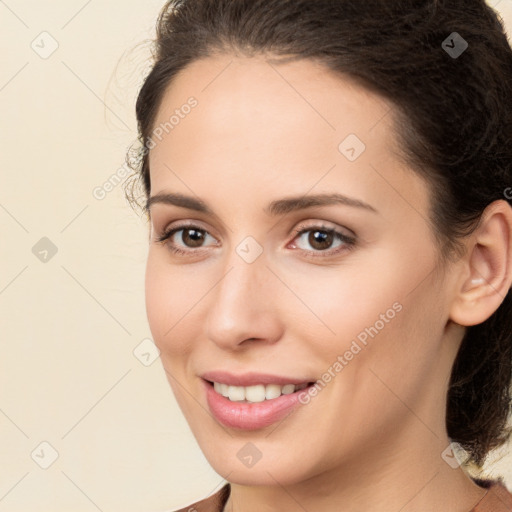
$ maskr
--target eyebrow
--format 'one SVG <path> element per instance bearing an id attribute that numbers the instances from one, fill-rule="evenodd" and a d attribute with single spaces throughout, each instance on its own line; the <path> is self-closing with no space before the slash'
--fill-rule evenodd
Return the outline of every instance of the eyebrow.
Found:
<path id="1" fill-rule="evenodd" d="M 331 194 L 323 194 L 289 197 L 272 201 L 264 210 L 268 215 L 273 216 L 284 215 L 291 212 L 318 206 L 327 206 L 337 204 L 364 209 L 375 213 L 379 213 L 375 208 L 366 202 L 337 193 Z M 211 215 L 215 214 L 202 200 L 189 196 L 177 193 L 160 193 L 149 198 L 146 204 L 146 209 L 148 212 L 153 204 L 163 204 L 172 205 L 200 212 Z"/>

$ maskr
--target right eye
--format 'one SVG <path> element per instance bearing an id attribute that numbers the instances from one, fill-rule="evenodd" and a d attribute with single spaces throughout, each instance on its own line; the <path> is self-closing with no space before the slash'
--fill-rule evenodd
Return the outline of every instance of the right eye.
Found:
<path id="1" fill-rule="evenodd" d="M 194 249 L 202 249 L 201 243 L 209 236 L 212 238 L 207 231 L 197 226 L 191 224 L 179 225 L 167 230 L 155 240 L 159 243 L 162 243 L 167 246 L 170 251 L 182 255 L 186 255 L 195 252 Z M 181 247 L 188 247 L 188 251 L 183 249 L 173 241 L 174 235 L 182 231 L 180 238 L 184 245 Z"/>

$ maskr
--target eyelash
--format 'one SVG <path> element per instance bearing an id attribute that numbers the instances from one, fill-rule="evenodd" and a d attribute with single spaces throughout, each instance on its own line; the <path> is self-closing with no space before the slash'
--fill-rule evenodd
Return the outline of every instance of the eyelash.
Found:
<path id="1" fill-rule="evenodd" d="M 321 257 L 327 257 L 323 255 L 333 256 L 344 251 L 352 250 L 356 243 L 355 237 L 348 236 L 332 228 L 322 225 L 307 226 L 301 225 L 294 230 L 294 240 L 301 235 L 310 231 L 319 231 L 328 234 L 335 235 L 333 236 L 344 244 L 334 250 L 316 250 L 310 251 L 299 249 L 299 250 L 308 254 L 308 257 L 314 258 Z M 207 231 L 195 225 L 188 224 L 173 227 L 173 228 L 166 231 L 156 239 L 156 243 L 165 243 L 177 232 L 187 229 L 194 229 L 201 232 L 208 233 Z M 185 256 L 205 248 L 184 250 L 167 243 L 168 249 L 173 253 Z"/>

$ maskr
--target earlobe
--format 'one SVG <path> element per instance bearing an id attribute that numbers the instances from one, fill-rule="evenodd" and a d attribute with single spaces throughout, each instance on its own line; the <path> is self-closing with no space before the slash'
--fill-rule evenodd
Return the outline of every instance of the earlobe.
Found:
<path id="1" fill-rule="evenodd" d="M 480 324 L 489 318 L 498 308 L 511 288 L 512 280 L 512 208 L 505 200 L 497 200 L 490 204 L 483 213 L 478 226 L 468 239 L 466 256 L 464 260 L 465 267 L 461 285 L 453 303 L 450 316 L 453 321 L 461 325 L 468 326 Z"/>

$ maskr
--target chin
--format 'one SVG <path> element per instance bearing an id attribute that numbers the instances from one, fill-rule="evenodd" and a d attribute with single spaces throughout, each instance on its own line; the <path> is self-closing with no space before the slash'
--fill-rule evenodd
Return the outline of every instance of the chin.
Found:
<path id="1" fill-rule="evenodd" d="M 275 486 L 277 481 L 280 485 L 294 485 L 308 478 L 307 469 L 304 464 L 304 460 L 312 461 L 309 455 L 300 455 L 300 459 L 298 459 L 300 451 L 290 447 L 285 449 L 285 453 L 288 457 L 276 453 L 270 446 L 259 450 L 256 446 L 261 444 L 256 441 L 245 440 L 233 438 L 224 445 L 219 446 L 218 441 L 214 449 L 208 449 L 204 446 L 200 446 L 206 458 L 214 471 L 231 483 L 246 485 Z"/>

